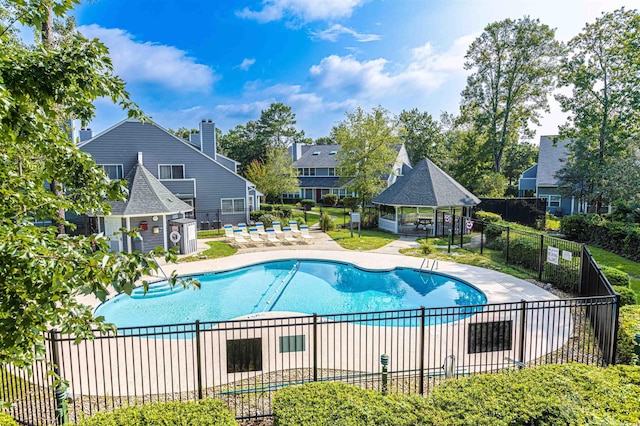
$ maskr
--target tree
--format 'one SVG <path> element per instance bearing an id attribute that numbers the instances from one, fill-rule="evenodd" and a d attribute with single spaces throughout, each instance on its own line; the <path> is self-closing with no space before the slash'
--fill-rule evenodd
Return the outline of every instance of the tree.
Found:
<path id="1" fill-rule="evenodd" d="M 292 159 L 286 149 L 282 148 L 269 148 L 264 165 L 257 160 L 255 160 L 247 167 L 246 178 L 256 184 L 256 188 L 271 200 L 279 199 L 282 204 L 283 200 L 283 193 L 290 193 L 298 191 L 298 182 L 296 170 L 293 167 Z"/>
<path id="2" fill-rule="evenodd" d="M 263 147 L 287 148 L 291 143 L 305 140 L 304 131 L 298 131 L 295 127 L 296 121 L 295 116 L 290 107 L 280 103 L 272 103 L 268 109 L 261 111 L 261 116 L 257 123 L 258 127 L 258 136 L 262 141 Z"/>
<path id="3" fill-rule="evenodd" d="M 415 108 L 409 111 L 403 110 L 399 117 L 401 128 L 400 136 L 405 145 L 411 164 L 416 164 L 424 158 L 428 158 L 441 168 L 446 154 L 444 151 L 443 136 L 440 125 L 429 113 L 420 111 Z"/>
<path id="4" fill-rule="evenodd" d="M 169 133 L 170 133 L 181 138 L 187 140 L 188 142 L 190 138 L 190 134 L 194 133 L 198 133 L 200 132 L 196 129 L 189 129 L 185 127 L 181 127 L 176 130 L 171 129 L 171 128 L 167 129 Z"/>
<path id="5" fill-rule="evenodd" d="M 218 148 L 221 153 L 241 163 L 242 167 L 245 171 L 249 164 L 255 161 L 264 162 L 266 159 L 266 149 L 263 145 L 258 137 L 258 124 L 254 121 L 249 121 L 244 125 L 238 125 L 218 139 Z"/>
<path id="6" fill-rule="evenodd" d="M 567 123 L 560 128 L 560 138 L 570 138 L 569 155 L 565 166 L 558 174 L 563 194 L 577 197 L 590 203 L 597 212 L 604 203 L 632 196 L 622 194 L 615 188 L 617 183 L 610 178 L 610 172 L 615 172 L 628 156 L 639 149 L 638 140 L 640 128 L 640 17 L 636 10 L 628 11 L 623 8 L 609 13 L 605 13 L 593 23 L 587 24 L 581 32 L 569 42 L 569 55 L 561 62 L 560 85 L 573 88 L 570 96 L 560 94 L 556 96 L 563 110 L 570 114 Z M 640 182 L 635 183 L 636 193 Z"/>
<path id="7" fill-rule="evenodd" d="M 91 309 L 76 300 L 79 294 L 93 294 L 103 300 L 110 290 L 131 292 L 136 280 L 158 268 L 152 255 L 110 253 L 105 237 L 57 235 L 56 227 L 35 227 L 36 220 L 52 218 L 61 209 L 82 214 L 91 211 L 109 212 L 110 206 L 104 199 L 123 200 L 126 193 L 122 181 L 110 181 L 89 155 L 80 151 L 68 137 L 64 122 L 68 118 L 76 118 L 87 124 L 94 112 L 93 101 L 105 96 L 127 109 L 131 118 L 142 118 L 141 113 L 130 100 L 123 81 L 114 75 L 106 47 L 97 40 L 88 40 L 78 33 L 71 34 L 61 43 L 39 43 L 34 46 L 25 46 L 13 39 L 10 25 L 19 22 L 41 32 L 50 10 L 60 16 L 74 2 L 66 1 L 16 2 L 3 9 L 0 58 L 0 274 L 0 364 L 12 363 L 18 367 L 29 367 L 45 353 L 43 334 L 52 327 L 59 327 L 62 333 L 73 333 L 78 340 L 90 335 L 91 326 L 107 327 L 92 317 Z M 53 194 L 42 183 L 57 181 L 64 187 L 64 196 Z"/>
<path id="8" fill-rule="evenodd" d="M 397 154 L 396 146 L 401 142 L 395 121 L 391 119 L 387 110 L 378 107 L 367 113 L 360 108 L 347 114 L 347 118 L 333 129 L 336 141 L 342 147 L 335 156 L 341 170 L 341 182 L 346 183 L 349 190 L 356 192 L 360 197 L 363 205 L 384 188 L 386 184 L 382 177 L 391 173 Z"/>
<path id="9" fill-rule="evenodd" d="M 517 20 L 508 19 L 488 25 L 483 32 L 470 46 L 465 57 L 465 69 L 475 71 L 467 78 L 467 85 L 462 94 L 462 111 L 468 120 L 474 124 L 485 139 L 485 149 L 491 154 L 494 172 L 501 172 L 505 148 L 517 143 L 520 138 L 531 137 L 530 124 L 537 124 L 541 113 L 548 110 L 547 98 L 553 89 L 561 47 L 554 39 L 554 30 L 528 17 Z"/>
<path id="10" fill-rule="evenodd" d="M 336 142 L 333 137 L 329 136 L 329 137 L 324 136 L 326 137 L 320 137 L 316 139 L 315 138 L 314 144 L 317 145 L 329 145 L 336 144 Z"/>
<path id="11" fill-rule="evenodd" d="M 514 181 L 518 179 L 524 171 L 536 163 L 538 154 L 538 148 L 532 144 L 526 143 L 519 143 L 508 147 L 505 151 L 504 158 L 504 163 L 502 172 L 504 176 L 508 181 L 508 185 L 514 185 Z"/>

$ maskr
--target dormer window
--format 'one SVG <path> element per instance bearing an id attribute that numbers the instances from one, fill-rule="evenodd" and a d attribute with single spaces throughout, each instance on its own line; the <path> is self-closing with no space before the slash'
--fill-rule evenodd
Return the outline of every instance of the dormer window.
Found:
<path id="1" fill-rule="evenodd" d="M 315 151 L 314 150 L 313 155 L 320 155 L 321 152 L 319 151 Z"/>
<path id="2" fill-rule="evenodd" d="M 333 150 L 334 151 L 330 151 L 329 155 L 333 155 L 337 154 L 337 151 Z"/>
<path id="3" fill-rule="evenodd" d="M 167 164 L 158 166 L 159 172 L 159 179 L 184 179 L 185 175 L 184 170 L 184 164 L 178 164 L 172 165 Z"/>

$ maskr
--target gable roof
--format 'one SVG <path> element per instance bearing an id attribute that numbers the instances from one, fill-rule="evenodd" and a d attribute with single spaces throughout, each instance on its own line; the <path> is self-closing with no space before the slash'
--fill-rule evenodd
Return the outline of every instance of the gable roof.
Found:
<path id="1" fill-rule="evenodd" d="M 541 136 L 540 141 L 540 145 L 538 159 L 538 165 L 536 175 L 536 186 L 558 186 L 558 180 L 555 176 L 558 171 L 564 166 L 564 161 L 568 154 L 568 145 L 571 140 L 558 140 L 555 147 L 553 137 L 545 136 Z"/>
<path id="2" fill-rule="evenodd" d="M 77 145 L 80 149 L 88 144 L 93 142 L 105 134 L 122 125 L 128 122 L 147 124 L 154 126 L 185 146 L 203 156 L 212 162 L 222 167 L 226 171 L 245 181 L 249 187 L 255 187 L 255 184 L 227 167 L 201 151 L 199 147 L 191 142 L 173 134 L 158 124 L 151 120 L 148 120 L 143 123 L 139 120 L 133 119 L 124 119 L 89 139 Z M 231 161 L 236 161 L 223 156 L 222 157 Z"/>
<path id="3" fill-rule="evenodd" d="M 405 176 L 399 176 L 395 183 L 373 199 L 372 203 L 397 206 L 436 207 L 465 206 L 471 206 L 479 204 L 480 200 L 427 158 L 425 158 L 412 169 L 407 169 Z"/>
<path id="4" fill-rule="evenodd" d="M 333 145 L 309 145 L 306 150 L 294 164 L 294 167 L 299 168 L 303 167 L 328 168 L 339 167 L 335 159 L 337 151 L 340 149 L 340 145 L 335 144 Z M 334 155 L 330 153 L 334 151 Z"/>
<path id="5" fill-rule="evenodd" d="M 191 206 L 182 201 L 172 193 L 145 168 L 138 162 L 125 178 L 128 182 L 129 193 L 125 202 L 117 201 L 110 202 L 112 210 L 110 215 L 123 216 L 137 216 L 155 214 L 170 214 L 181 213 L 194 210 Z"/>

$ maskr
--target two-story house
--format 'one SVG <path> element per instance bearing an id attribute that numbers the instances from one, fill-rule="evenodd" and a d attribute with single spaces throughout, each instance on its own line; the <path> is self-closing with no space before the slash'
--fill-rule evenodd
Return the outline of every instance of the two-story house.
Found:
<path id="1" fill-rule="evenodd" d="M 541 136 L 538 157 L 538 163 L 523 172 L 518 182 L 519 196 L 534 196 L 546 200 L 547 212 L 561 216 L 574 214 L 574 212 L 585 211 L 585 206 L 580 204 L 578 200 L 573 197 L 562 197 L 559 188 L 560 183 L 556 175 L 564 165 L 564 162 L 567 157 L 569 140 L 559 140 L 554 143 L 553 136 Z"/>
<path id="2" fill-rule="evenodd" d="M 124 120 L 99 134 L 79 143 L 79 148 L 90 154 L 112 179 L 128 179 L 131 192 L 125 206 L 112 203 L 113 214 L 99 218 L 99 230 L 109 235 L 121 227 L 129 229 L 141 228 L 140 223 L 147 223 L 141 233 L 145 243 L 145 251 L 151 250 L 156 245 L 168 247 L 167 238 L 170 232 L 169 221 L 187 215 L 211 226 L 248 221 L 250 211 L 259 207 L 259 192 L 255 189 L 255 185 L 236 173 L 238 163 L 218 153 L 216 147 L 215 125 L 212 120 L 202 120 L 199 125 L 199 132 L 191 135 L 189 142 L 174 135 L 155 123 L 132 120 Z M 132 244 L 125 241 L 113 249 L 130 250 Z M 92 136 L 85 132 L 84 137 Z"/>
<path id="3" fill-rule="evenodd" d="M 346 196 L 354 196 L 355 194 L 347 190 L 348 183 L 340 182 L 340 176 L 339 165 L 336 161 L 335 157 L 341 146 L 336 144 L 330 145 L 309 145 L 295 142 L 289 149 L 292 155 L 293 164 L 297 171 L 299 184 L 299 194 L 287 194 L 288 197 L 310 199 L 320 202 L 325 194 L 336 194 L 340 199 Z M 387 187 L 393 184 L 402 170 L 403 164 L 410 165 L 409 159 L 404 144 L 396 145 L 397 155 L 390 174 L 380 177 L 387 182 Z"/>

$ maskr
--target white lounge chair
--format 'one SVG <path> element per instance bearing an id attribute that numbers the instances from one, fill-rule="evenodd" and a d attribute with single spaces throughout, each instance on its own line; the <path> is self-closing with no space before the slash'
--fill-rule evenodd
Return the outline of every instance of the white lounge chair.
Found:
<path id="1" fill-rule="evenodd" d="M 273 229 L 276 235 L 276 236 L 283 235 L 283 230 L 282 232 L 281 226 L 279 221 L 274 221 L 272 224 Z"/>
<path id="2" fill-rule="evenodd" d="M 225 235 L 225 239 L 228 239 L 233 240 L 234 238 L 234 230 L 232 225 L 230 224 L 225 224 L 224 227 Z"/>
<path id="3" fill-rule="evenodd" d="M 284 237 L 284 241 L 290 243 L 295 243 L 298 241 L 293 235 L 290 227 L 286 227 L 284 228 L 283 229 Z"/>
<path id="4" fill-rule="evenodd" d="M 289 227 L 291 228 L 291 232 L 295 235 L 294 236 L 300 233 L 300 230 L 298 229 L 298 225 L 296 221 L 289 221 Z"/>
<path id="5" fill-rule="evenodd" d="M 242 246 L 246 245 L 249 243 L 244 237 L 242 233 L 242 230 L 238 229 L 234 229 L 233 231 L 234 235 L 234 240 L 237 245 Z"/>
<path id="6" fill-rule="evenodd" d="M 263 243 L 263 241 L 258 232 L 258 229 L 255 227 L 250 227 L 249 230 L 250 238 L 251 242 L 256 243 Z"/>
<path id="7" fill-rule="evenodd" d="M 268 228 L 267 230 L 266 228 L 267 242 L 269 244 L 276 245 L 280 244 L 280 240 L 278 239 L 276 234 L 273 228 Z"/>
<path id="8" fill-rule="evenodd" d="M 239 223 L 238 225 L 238 229 L 241 230 L 243 237 L 249 237 L 248 227 L 247 227 L 246 223 Z"/>
<path id="9" fill-rule="evenodd" d="M 314 241 L 314 237 L 309 233 L 309 229 L 307 225 L 301 225 L 300 228 L 300 233 L 302 240 L 308 243 L 313 243 Z"/>
<path id="10" fill-rule="evenodd" d="M 258 234 L 261 236 L 266 235 L 266 233 L 264 225 L 262 222 L 256 222 L 255 225 L 258 231 Z"/>

